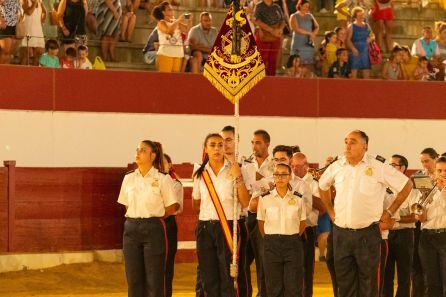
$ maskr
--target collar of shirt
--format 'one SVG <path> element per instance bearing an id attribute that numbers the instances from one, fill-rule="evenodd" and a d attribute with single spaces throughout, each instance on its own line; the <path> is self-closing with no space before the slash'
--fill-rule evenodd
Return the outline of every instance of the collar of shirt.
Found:
<path id="1" fill-rule="evenodd" d="M 256 158 L 255 157 L 253 164 L 254 162 L 255 169 L 256 167 L 257 171 L 259 171 L 266 167 L 270 166 L 270 163 L 272 163 L 272 156 L 270 155 L 269 154 L 265 160 L 264 160 L 260 166 L 259 166 Z"/>
<path id="2" fill-rule="evenodd" d="M 372 157 L 366 153 L 365 153 L 363 157 L 360 162 L 359 161 L 357 165 L 354 166 L 360 165 L 358 164 L 364 163 L 369 164 L 370 162 L 369 157 Z M 339 160 L 340 164 L 343 166 L 347 165 L 351 165 L 350 164 L 345 156 L 342 156 Z"/>
<path id="3" fill-rule="evenodd" d="M 138 177 L 146 178 L 150 177 L 154 177 L 158 172 L 158 168 L 157 170 L 156 168 L 152 166 L 150 170 L 146 173 L 147 174 L 143 176 L 138 168 L 135 171 L 135 175 Z"/>
<path id="4" fill-rule="evenodd" d="M 224 160 L 224 164 L 217 174 L 215 175 L 215 174 L 211 167 L 209 162 L 205 165 L 205 169 L 208 170 L 209 174 L 213 175 L 215 176 L 219 176 L 225 169 L 229 169 L 231 167 L 231 163 L 225 158 Z"/>

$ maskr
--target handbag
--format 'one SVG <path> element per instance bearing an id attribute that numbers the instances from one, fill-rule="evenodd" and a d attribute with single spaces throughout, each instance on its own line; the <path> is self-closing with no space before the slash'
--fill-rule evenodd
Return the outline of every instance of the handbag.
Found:
<path id="1" fill-rule="evenodd" d="M 380 64 L 382 60 L 382 55 L 377 43 L 374 41 L 373 41 L 369 43 L 368 47 L 368 51 L 370 62 L 373 65 Z"/>
<path id="2" fill-rule="evenodd" d="M 106 68 L 105 64 L 101 58 L 102 57 L 96 56 L 93 64 L 93 69 L 98 70 L 106 70 Z"/>
<path id="3" fill-rule="evenodd" d="M 259 37 L 262 42 L 274 42 L 280 39 L 280 37 L 275 36 L 271 33 L 259 27 Z M 280 28 L 280 23 L 270 26 L 274 29 L 276 29 Z"/>

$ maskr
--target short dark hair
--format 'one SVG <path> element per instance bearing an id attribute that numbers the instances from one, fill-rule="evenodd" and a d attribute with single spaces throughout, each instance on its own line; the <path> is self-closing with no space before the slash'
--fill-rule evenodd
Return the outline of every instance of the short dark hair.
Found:
<path id="1" fill-rule="evenodd" d="M 299 145 L 293 145 L 295 146 L 291 146 L 292 151 L 293 155 L 296 153 L 301 152 Z"/>
<path id="2" fill-rule="evenodd" d="M 441 154 L 441 157 L 446 156 L 446 152 L 445 152 Z"/>
<path id="3" fill-rule="evenodd" d="M 235 128 L 233 126 L 227 125 L 229 126 L 225 126 L 221 131 L 222 132 L 233 132 L 231 133 L 235 134 Z"/>
<path id="4" fill-rule="evenodd" d="M 429 59 L 427 58 L 428 57 L 422 56 L 418 58 L 418 62 L 420 63 L 424 61 L 429 62 Z"/>
<path id="5" fill-rule="evenodd" d="M 170 5 L 168 1 L 164 1 L 159 4 L 160 5 L 155 6 L 152 12 L 152 15 L 159 21 L 164 19 L 164 12 L 169 5 Z"/>
<path id="6" fill-rule="evenodd" d="M 340 47 L 342 48 L 338 48 L 336 51 L 336 56 L 338 56 L 343 52 L 345 51 L 348 52 L 348 49 L 344 48 Z"/>
<path id="7" fill-rule="evenodd" d="M 280 163 L 275 166 L 277 167 L 282 166 L 287 168 L 288 172 L 291 174 L 292 170 L 290 166 L 288 164 Z"/>
<path id="8" fill-rule="evenodd" d="M 354 130 L 353 133 L 355 133 L 359 134 L 361 139 L 363 139 L 368 146 L 369 138 L 368 136 L 365 132 L 361 130 Z"/>
<path id="9" fill-rule="evenodd" d="M 392 155 L 392 158 L 397 158 L 399 159 L 399 163 L 398 165 L 402 166 L 406 166 L 405 167 L 404 173 L 407 170 L 408 166 L 408 162 L 407 158 L 399 154 L 396 154 Z"/>
<path id="10" fill-rule="evenodd" d="M 66 56 L 73 57 L 75 58 L 77 56 L 77 52 L 75 48 L 69 47 L 68 47 L 65 52 Z"/>
<path id="11" fill-rule="evenodd" d="M 423 149 L 421 153 L 419 154 L 425 154 L 429 155 L 430 158 L 435 159 L 439 156 L 439 155 L 435 149 L 430 147 L 428 148 Z"/>
<path id="12" fill-rule="evenodd" d="M 45 46 L 45 50 L 48 51 L 50 49 L 59 49 L 59 45 L 57 41 L 54 39 L 49 39 L 48 41 L 47 39 Z"/>
<path id="13" fill-rule="evenodd" d="M 261 129 L 254 131 L 254 135 L 258 136 L 262 136 L 263 140 L 267 143 L 270 143 L 270 138 L 271 140 L 269 133 L 266 131 Z"/>
<path id="14" fill-rule="evenodd" d="M 286 66 L 288 68 L 289 68 L 293 67 L 294 63 L 295 58 L 296 59 L 300 59 L 300 56 L 297 54 L 293 54 L 295 55 L 290 55 L 287 61 Z"/>
<path id="15" fill-rule="evenodd" d="M 293 155 L 293 150 L 291 146 L 283 145 L 277 145 L 273 150 L 273 155 L 277 152 L 285 152 L 290 159 Z"/>
<path id="16" fill-rule="evenodd" d="M 437 159 L 436 164 L 439 163 L 446 163 L 446 156 L 441 156 Z"/>
<path id="17" fill-rule="evenodd" d="M 88 53 L 88 47 L 84 45 L 80 45 L 77 50 L 79 51 L 77 52 L 83 51 L 87 51 Z"/>

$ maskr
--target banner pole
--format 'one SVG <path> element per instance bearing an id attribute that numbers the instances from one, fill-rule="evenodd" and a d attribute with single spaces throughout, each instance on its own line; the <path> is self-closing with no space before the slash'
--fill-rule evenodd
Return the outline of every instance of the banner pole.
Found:
<path id="1" fill-rule="evenodd" d="M 238 214 L 238 197 L 237 186 L 236 181 L 234 181 L 233 190 L 234 201 L 233 210 L 233 248 L 232 263 L 230 271 L 231 275 L 234 279 L 234 286 L 237 287 L 238 265 L 237 261 L 238 259 L 238 222 L 237 218 Z M 240 119 L 239 111 L 239 101 L 236 101 L 234 105 L 234 117 L 235 121 L 234 130 L 234 142 L 235 140 L 234 158 L 235 162 L 238 162 L 239 150 L 238 152 L 239 142 L 239 117 Z"/>

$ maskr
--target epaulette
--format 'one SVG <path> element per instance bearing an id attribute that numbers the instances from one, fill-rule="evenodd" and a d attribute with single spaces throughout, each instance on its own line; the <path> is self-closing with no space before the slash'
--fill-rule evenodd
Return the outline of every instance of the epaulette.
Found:
<path id="1" fill-rule="evenodd" d="M 128 171 L 124 174 L 126 175 L 130 174 L 134 172 L 135 172 L 135 170 L 132 170 Z"/>
<path id="2" fill-rule="evenodd" d="M 294 191 L 293 195 L 298 196 L 296 197 L 302 198 L 303 196 L 303 195 L 296 191 Z"/>
<path id="3" fill-rule="evenodd" d="M 263 193 L 259 196 L 264 197 L 270 194 L 270 191 L 268 191 Z"/>
<path id="4" fill-rule="evenodd" d="M 386 192 L 389 194 L 393 194 L 393 192 L 390 188 L 386 188 Z"/>
<path id="5" fill-rule="evenodd" d="M 177 178 L 175 178 L 175 182 L 176 181 L 178 182 L 182 185 L 181 181 Z"/>
<path id="6" fill-rule="evenodd" d="M 387 160 L 383 157 L 379 155 L 377 155 L 376 158 L 376 160 L 381 161 L 379 162 L 385 163 L 385 160 Z"/>

